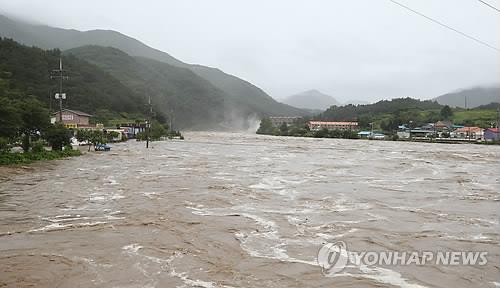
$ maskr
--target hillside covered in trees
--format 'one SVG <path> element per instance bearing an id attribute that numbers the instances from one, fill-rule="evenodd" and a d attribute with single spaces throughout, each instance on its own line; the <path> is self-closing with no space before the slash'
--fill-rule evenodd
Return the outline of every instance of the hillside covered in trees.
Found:
<path id="1" fill-rule="evenodd" d="M 62 60 L 68 79 L 64 81 L 64 92 L 68 95 L 64 103 L 64 107 L 82 111 L 93 114 L 105 113 L 123 117 L 137 117 L 143 114 L 145 107 L 145 101 L 143 96 L 139 95 L 131 90 L 109 74 L 96 66 L 70 55 L 63 55 Z M 53 94 L 59 91 L 59 82 L 55 79 L 51 79 L 52 71 L 59 68 L 59 62 L 61 54 L 60 50 L 44 50 L 37 48 L 24 46 L 12 40 L 0 38 L 0 76 L 4 81 L 4 91 L 17 91 L 10 97 L 30 97 L 39 101 L 45 108 L 57 107 Z"/>
<path id="2" fill-rule="evenodd" d="M 137 94 L 147 95 L 151 97 L 156 109 L 174 118 L 174 127 L 186 127 L 203 129 L 213 127 L 224 121 L 224 99 L 223 92 L 216 88 L 208 81 L 198 76 L 188 69 L 176 67 L 165 63 L 141 57 L 133 57 L 120 50 L 111 47 L 91 46 L 86 46 L 65 51 L 64 54 L 79 58 L 97 66 L 111 75 Z"/>
<path id="3" fill-rule="evenodd" d="M 446 105 L 442 105 L 433 100 L 421 100 L 410 98 L 399 98 L 390 100 L 383 100 L 373 104 L 361 105 L 332 106 L 324 112 L 313 118 L 334 121 L 358 121 L 361 128 L 370 128 L 370 123 L 374 123 L 374 128 L 389 132 L 397 130 L 399 125 L 411 123 L 415 127 L 441 120 L 449 120 L 457 124 L 472 126 L 489 127 L 496 119 L 496 111 L 498 104 L 493 103 L 489 105 L 482 106 L 472 109 L 455 108 L 453 109 Z"/>

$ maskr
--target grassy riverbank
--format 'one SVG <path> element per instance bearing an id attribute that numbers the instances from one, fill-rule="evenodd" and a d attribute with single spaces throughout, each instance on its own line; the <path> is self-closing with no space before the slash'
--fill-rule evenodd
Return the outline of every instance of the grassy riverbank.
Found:
<path id="1" fill-rule="evenodd" d="M 52 160 L 76 156 L 80 156 L 81 154 L 80 150 L 65 150 L 61 151 L 51 151 L 31 152 L 21 153 L 23 152 L 15 153 L 0 153 L 0 165 L 26 164 L 28 164 L 37 161 Z"/>

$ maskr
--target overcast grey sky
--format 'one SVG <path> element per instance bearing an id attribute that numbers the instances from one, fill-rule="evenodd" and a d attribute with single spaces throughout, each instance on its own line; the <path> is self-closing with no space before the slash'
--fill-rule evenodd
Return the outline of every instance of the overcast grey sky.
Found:
<path id="1" fill-rule="evenodd" d="M 136 38 L 153 47 L 164 51 L 185 62 L 211 66 L 250 81 L 278 99 L 309 89 L 318 89 L 341 100 L 354 99 L 371 101 L 399 97 L 431 98 L 447 92 L 470 86 L 500 83 L 500 52 L 481 45 L 412 13 L 386 0 L 255 0 L 249 1 L 221 0 L 135 1 L 127 0 L 45 1 L 31 0 L 0 0 L 1 12 L 53 26 L 82 30 L 101 29 L 112 29 Z M 500 48 L 500 13 L 475 0 L 398 0 L 406 5 L 464 32 Z M 500 0 L 485 0 L 499 8 Z"/>

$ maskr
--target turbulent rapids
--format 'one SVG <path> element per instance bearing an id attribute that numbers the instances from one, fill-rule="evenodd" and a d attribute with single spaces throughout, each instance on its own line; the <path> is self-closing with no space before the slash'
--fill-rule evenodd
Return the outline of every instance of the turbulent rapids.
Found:
<path id="1" fill-rule="evenodd" d="M 39 164 L 2 175 L 0 193 L 0 286 L 75 287 L 402 287 L 500 287 L 500 150 L 497 146 L 429 144 L 373 141 L 275 137 L 245 134 L 200 132 L 188 134 L 185 141 L 153 142 L 153 149 L 146 150 L 141 143 L 131 141 L 115 145 L 111 153 L 89 153 L 85 156 Z M 326 278 L 317 262 L 318 251 L 325 243 L 344 240 L 351 249 L 361 251 L 488 251 L 488 264 L 483 266 L 444 266 L 430 265 L 349 267 L 339 274 Z"/>

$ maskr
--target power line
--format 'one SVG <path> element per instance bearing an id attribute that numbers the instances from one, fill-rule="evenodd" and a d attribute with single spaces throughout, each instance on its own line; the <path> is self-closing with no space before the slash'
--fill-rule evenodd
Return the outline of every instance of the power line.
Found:
<path id="1" fill-rule="evenodd" d="M 423 14 L 409 7 L 394 0 L 388 0 L 414 13 L 431 21 L 437 24 L 455 32 L 467 38 L 497 51 L 500 52 L 500 49 L 485 42 L 481 40 L 467 34 L 447 25 L 441 22 Z"/>
<path id="2" fill-rule="evenodd" d="M 478 0 L 478 1 L 491 8 L 497 11 L 498 12 L 500 12 L 500 9 L 496 8 L 496 7 L 482 0 Z"/>

